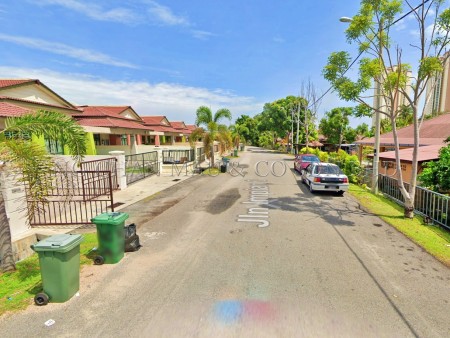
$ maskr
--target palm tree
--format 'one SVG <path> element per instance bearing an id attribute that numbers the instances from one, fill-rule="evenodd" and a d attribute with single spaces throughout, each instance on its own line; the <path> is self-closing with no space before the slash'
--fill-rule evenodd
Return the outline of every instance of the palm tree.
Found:
<path id="1" fill-rule="evenodd" d="M 27 193 L 35 200 L 44 201 L 52 183 L 48 178 L 48 173 L 55 169 L 53 159 L 42 146 L 31 141 L 31 135 L 61 142 L 70 152 L 77 162 L 81 160 L 86 151 L 85 133 L 82 127 L 75 122 L 71 117 L 61 113 L 45 111 L 38 112 L 6 120 L 6 127 L 0 134 L 8 133 L 15 136 L 0 143 L 0 158 L 1 164 L 0 173 L 11 172 L 18 172 L 19 181 L 28 185 Z M 0 272 L 15 271 L 15 264 L 12 249 L 10 226 L 6 215 L 5 204 L 2 192 L 0 190 Z M 35 211 L 36 205 L 30 205 L 29 214 Z"/>
<path id="2" fill-rule="evenodd" d="M 231 144 L 231 136 L 226 126 L 222 124 L 219 124 L 219 121 L 225 118 L 231 121 L 232 115 L 228 109 L 218 109 L 213 116 L 211 109 L 205 106 L 200 106 L 196 112 L 196 125 L 199 127 L 192 132 L 190 140 L 192 146 L 197 140 L 202 139 L 205 149 L 205 156 L 210 159 L 211 167 L 213 166 L 214 162 L 214 148 L 213 150 L 214 141 L 218 141 L 220 143 L 222 151 L 230 148 Z"/>

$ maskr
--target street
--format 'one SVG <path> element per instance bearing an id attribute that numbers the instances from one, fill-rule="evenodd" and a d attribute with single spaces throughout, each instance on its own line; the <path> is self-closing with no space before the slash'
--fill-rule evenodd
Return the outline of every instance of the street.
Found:
<path id="1" fill-rule="evenodd" d="M 364 211 L 347 192 L 342 197 L 332 193 L 311 194 L 293 169 L 293 157 L 250 147 L 228 167 L 229 172 L 216 176 L 198 175 L 122 210 L 130 213 L 132 221 L 136 223 L 143 247 L 139 251 L 130 253 L 117 265 L 87 266 L 81 273 L 80 295 L 63 304 L 49 304 L 44 307 L 31 306 L 25 311 L 0 319 L 1 337 L 302 337 L 450 337 L 450 270 L 380 219 Z M 56 322 L 48 327 L 44 323 L 50 319 Z"/>

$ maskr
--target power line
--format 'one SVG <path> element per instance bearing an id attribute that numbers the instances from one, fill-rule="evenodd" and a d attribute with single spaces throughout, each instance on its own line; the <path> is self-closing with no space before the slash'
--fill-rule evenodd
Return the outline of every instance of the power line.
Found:
<path id="1" fill-rule="evenodd" d="M 428 2 L 431 0 L 426 0 L 421 3 L 421 4 L 410 10 L 410 11 L 383 28 L 383 30 L 388 28 L 394 25 L 409 15 L 414 12 L 419 8 L 423 6 Z M 306 108 L 307 109 L 308 109 L 316 104 L 326 96 L 333 88 L 331 85 L 320 97 Z M 351 63 L 347 68 L 342 75 L 343 77 L 350 69 L 362 55 L 364 53 L 363 49 L 358 55 Z M 374 37 L 369 42 L 369 43 L 373 41 Z"/>

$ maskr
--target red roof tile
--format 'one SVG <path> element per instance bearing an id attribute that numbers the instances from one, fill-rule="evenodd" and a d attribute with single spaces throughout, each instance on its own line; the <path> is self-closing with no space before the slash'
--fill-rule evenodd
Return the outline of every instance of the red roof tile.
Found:
<path id="1" fill-rule="evenodd" d="M 145 130 L 155 130 L 151 128 L 132 120 L 126 119 L 111 118 L 107 117 L 101 118 L 77 118 L 78 123 L 83 126 L 101 127 L 116 128 L 136 129 Z"/>
<path id="2" fill-rule="evenodd" d="M 97 116 L 95 117 L 109 116 L 117 118 L 121 118 L 129 120 L 129 119 L 122 116 L 119 114 L 121 113 L 128 109 L 132 109 L 131 106 L 78 106 L 79 109 L 82 110 L 82 113 L 76 116 L 84 117 L 82 116 Z"/>
<path id="3" fill-rule="evenodd" d="M 142 119 L 146 125 L 165 125 L 161 123 L 163 122 L 162 121 L 167 118 L 164 116 L 141 116 Z"/>
<path id="4" fill-rule="evenodd" d="M 424 146 L 427 145 L 442 145 L 445 139 L 450 136 L 450 112 L 437 117 L 424 121 L 420 129 L 420 145 Z M 398 135 L 400 146 L 414 146 L 414 128 L 411 124 L 410 126 L 405 127 L 398 130 Z M 393 132 L 380 135 L 380 145 L 394 145 Z M 370 138 L 366 138 L 356 142 L 358 144 L 374 144 L 374 137 Z"/>
<path id="5" fill-rule="evenodd" d="M 439 150 L 445 146 L 445 143 L 440 145 L 435 145 L 425 146 L 419 147 L 418 152 L 418 162 L 428 161 L 435 160 L 439 158 Z M 412 162 L 412 158 L 413 148 L 407 148 L 399 151 L 399 156 L 401 161 Z M 391 151 L 380 153 L 380 160 L 390 160 L 395 161 L 396 157 L 395 155 L 395 151 Z M 373 154 L 370 154 L 369 157 L 373 157 Z"/>
<path id="6" fill-rule="evenodd" d="M 8 87 L 22 84 L 32 82 L 38 81 L 39 80 L 27 79 L 0 79 L 0 88 L 4 88 Z"/>
<path id="7" fill-rule="evenodd" d="M 32 111 L 28 109 L 18 106 L 5 102 L 0 102 L 0 116 L 3 117 L 14 117 L 21 116 L 28 113 L 31 113 Z"/>

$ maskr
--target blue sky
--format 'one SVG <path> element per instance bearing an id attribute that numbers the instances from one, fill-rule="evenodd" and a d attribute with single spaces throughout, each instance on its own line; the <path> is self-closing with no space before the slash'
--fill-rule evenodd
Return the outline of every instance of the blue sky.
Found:
<path id="1" fill-rule="evenodd" d="M 196 107 L 206 105 L 213 109 L 230 108 L 235 119 L 242 114 L 254 115 L 261 112 L 264 104 L 289 95 L 298 95 L 302 81 L 311 80 L 319 91 L 324 92 L 330 85 L 320 76 L 330 52 L 346 49 L 353 50 L 354 46 L 347 46 L 344 33 L 346 26 L 338 21 L 341 16 L 353 16 L 359 8 L 359 0 L 340 1 L 332 0 L 312 1 L 290 0 L 279 1 L 265 0 L 193 0 L 189 1 L 147 0 L 7 0 L 0 3 L 0 78 L 37 78 L 72 103 L 95 105 L 130 105 L 141 115 L 165 115 L 171 120 L 183 120 L 187 123 L 194 123 Z M 320 116 L 326 110 L 347 104 L 340 102 L 332 92 L 325 97 L 320 107 Z M 407 21 L 398 26 L 399 31 L 407 31 Z M 355 125 L 363 121 L 356 120 L 351 123 Z"/>

